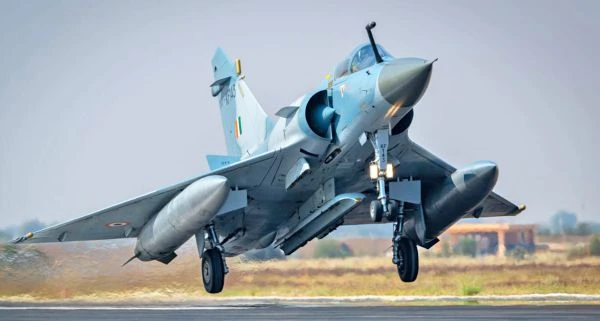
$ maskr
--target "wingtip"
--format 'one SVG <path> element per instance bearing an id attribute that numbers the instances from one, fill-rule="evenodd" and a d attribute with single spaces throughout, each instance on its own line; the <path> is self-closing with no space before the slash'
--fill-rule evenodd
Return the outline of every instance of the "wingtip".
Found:
<path id="1" fill-rule="evenodd" d="M 28 232 L 28 233 L 9 242 L 13 244 L 18 244 L 23 242 L 29 239 L 33 238 L 34 234 L 32 232 Z"/>
<path id="2" fill-rule="evenodd" d="M 522 205 L 518 205 L 516 209 L 512 212 L 512 215 L 517 215 L 521 213 L 527 209 L 525 208 L 527 208 L 525 204 L 520 204 Z"/>

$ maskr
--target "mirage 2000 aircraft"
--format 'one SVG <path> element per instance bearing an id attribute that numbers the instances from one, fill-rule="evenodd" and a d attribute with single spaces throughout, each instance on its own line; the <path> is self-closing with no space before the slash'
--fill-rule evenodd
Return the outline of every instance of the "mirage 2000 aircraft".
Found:
<path id="1" fill-rule="evenodd" d="M 419 269 L 417 246 L 428 249 L 438 242 L 438 236 L 461 218 L 517 215 L 525 206 L 517 206 L 492 192 L 498 177 L 497 165 L 489 161 L 480 161 L 458 170 L 410 140 L 407 134 L 413 118 L 413 109 L 428 87 L 434 60 L 394 57 L 374 41 L 371 29 L 376 26 L 373 22 L 366 26 L 369 42 L 361 45 L 335 67 L 332 75 L 313 90 L 276 112 L 276 121 L 266 114 L 248 87 L 239 60 L 231 61 L 220 48 L 215 52 L 211 67 L 215 80 L 210 86 L 213 96 L 218 98 L 228 155 L 207 155 L 210 173 L 136 198 L 71 221 L 28 234 L 15 240 L 16 243 L 60 242 L 128 238 L 138 238 L 132 259 L 144 261 L 156 260 L 168 265 L 176 256 L 176 250 L 194 235 L 201 261 L 201 272 L 206 292 L 215 293 L 222 291 L 228 269 L 224 258 L 239 255 L 249 250 L 275 246 L 288 256 L 314 238 L 322 238 L 341 225 L 392 222 L 393 261 L 403 282 L 413 282 Z"/>

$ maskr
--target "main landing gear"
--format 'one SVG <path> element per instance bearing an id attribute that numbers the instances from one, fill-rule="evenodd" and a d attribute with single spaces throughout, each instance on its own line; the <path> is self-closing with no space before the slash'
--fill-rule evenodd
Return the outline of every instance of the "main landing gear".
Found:
<path id="1" fill-rule="evenodd" d="M 373 222 L 381 222 L 384 216 L 389 221 L 395 221 L 393 235 L 393 263 L 397 265 L 398 273 L 401 280 L 405 282 L 412 282 L 416 280 L 419 268 L 418 255 L 415 241 L 405 235 L 404 230 L 404 202 L 390 199 L 386 187 L 386 179 L 393 179 L 393 167 L 387 164 L 387 156 L 389 140 L 389 128 L 382 128 L 368 135 L 375 152 L 375 160 L 370 166 L 369 170 L 371 179 L 376 180 L 376 185 L 378 193 L 378 199 L 370 202 L 370 215 Z"/>
<path id="2" fill-rule="evenodd" d="M 224 249 L 218 241 L 218 237 L 214 228 L 214 224 L 207 227 L 208 239 L 208 249 L 205 250 L 202 255 L 202 260 L 201 269 L 203 282 L 205 289 L 208 293 L 218 293 L 222 291 L 224 284 L 225 275 L 229 272 L 223 254 Z"/>
<path id="3" fill-rule="evenodd" d="M 418 273 L 419 266 L 418 253 L 415 242 L 410 238 L 403 236 L 404 232 L 403 224 L 404 225 L 403 203 L 402 202 L 397 217 L 397 221 L 394 225 L 393 242 L 393 263 L 397 265 L 397 268 L 400 279 L 404 282 L 412 282 L 416 280 Z"/>

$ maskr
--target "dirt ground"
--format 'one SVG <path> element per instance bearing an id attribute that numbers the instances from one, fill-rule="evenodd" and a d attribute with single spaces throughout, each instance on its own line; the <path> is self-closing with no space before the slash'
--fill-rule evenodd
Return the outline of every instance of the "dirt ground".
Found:
<path id="1" fill-rule="evenodd" d="M 542 254 L 522 260 L 495 257 L 471 258 L 462 257 L 442 258 L 421 255 L 421 267 L 417 281 L 413 283 L 403 283 L 399 280 L 396 269 L 389 257 L 355 257 L 343 259 L 289 259 L 281 261 L 257 262 L 245 262 L 237 258 L 229 258 L 230 272 L 226 278 L 225 290 L 218 296 L 312 296 L 331 295 L 335 296 L 358 295 L 459 295 L 492 294 L 570 293 L 600 294 L 600 258 L 590 257 L 567 261 L 562 254 Z M 200 276 L 199 259 L 194 249 L 190 247 L 182 249 L 179 256 L 168 266 L 158 262 L 144 262 L 134 261 L 124 267 L 120 266 L 131 254 L 132 244 L 116 245 L 109 243 L 92 246 L 86 243 L 59 245 L 44 245 L 21 247 L 0 266 L 0 298 L 62 299 L 97 298 L 117 299 L 127 297 L 178 298 L 206 296 Z"/>

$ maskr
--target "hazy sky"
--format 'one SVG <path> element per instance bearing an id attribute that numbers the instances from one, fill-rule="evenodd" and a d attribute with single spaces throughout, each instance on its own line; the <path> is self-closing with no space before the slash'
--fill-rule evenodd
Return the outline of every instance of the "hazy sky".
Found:
<path id="1" fill-rule="evenodd" d="M 599 167 L 600 18 L 600 1 L 337 1 L 258 2 L 248 1 L 0 1 L 0 227 L 37 217 L 46 222 L 67 220 L 207 171 L 205 154 L 226 153 L 216 100 L 210 95 L 209 85 L 213 80 L 209 62 L 217 46 L 221 46 L 233 57 L 241 57 L 249 86 L 270 115 L 313 87 L 359 43 L 367 41 L 364 27 L 370 20 L 376 20 L 375 39 L 395 56 L 438 57 L 428 91 L 416 107 L 411 138 L 458 167 L 480 159 L 495 160 L 501 168 L 496 191 L 515 202 L 529 205 L 519 222 L 540 222 L 559 209 L 572 210 L 583 219 L 600 219 Z"/>

